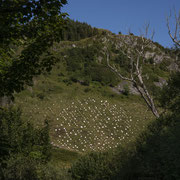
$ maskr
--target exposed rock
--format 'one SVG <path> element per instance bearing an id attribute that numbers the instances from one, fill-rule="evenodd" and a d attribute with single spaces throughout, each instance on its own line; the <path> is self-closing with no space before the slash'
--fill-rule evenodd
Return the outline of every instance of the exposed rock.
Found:
<path id="1" fill-rule="evenodd" d="M 122 94 L 125 90 L 125 89 L 128 85 L 129 91 L 129 93 L 132 94 L 139 95 L 139 93 L 135 87 L 134 88 L 133 83 L 126 81 L 122 81 L 122 82 L 117 85 L 117 86 L 112 88 L 113 91 L 118 94 Z"/>
<path id="2" fill-rule="evenodd" d="M 0 97 L 0 107 L 10 106 L 8 105 L 12 104 L 12 100 L 11 97 L 7 96 L 2 96 L 4 97 Z"/>
<path id="3" fill-rule="evenodd" d="M 179 71 L 179 69 L 178 65 L 174 62 L 172 62 L 168 67 L 169 70 L 172 71 Z"/>
<path id="4" fill-rule="evenodd" d="M 99 63 L 102 63 L 103 57 L 101 56 L 100 55 L 97 59 Z"/>
<path id="5" fill-rule="evenodd" d="M 163 58 L 163 55 L 155 55 L 155 57 L 153 59 L 156 64 L 160 64 L 163 60 L 164 56 Z"/>
<path id="6" fill-rule="evenodd" d="M 159 77 L 159 81 L 158 82 L 154 82 L 154 83 L 156 86 L 161 88 L 165 85 L 167 85 L 167 81 L 161 77 Z"/>
<path id="7" fill-rule="evenodd" d="M 148 59 L 153 58 L 155 54 L 155 52 L 146 52 L 145 54 L 145 58 Z"/>

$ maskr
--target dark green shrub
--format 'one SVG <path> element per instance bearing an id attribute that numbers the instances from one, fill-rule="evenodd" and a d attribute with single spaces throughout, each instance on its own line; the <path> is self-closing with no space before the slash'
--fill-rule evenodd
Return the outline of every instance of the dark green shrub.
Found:
<path id="1" fill-rule="evenodd" d="M 149 64 L 154 64 L 154 59 L 152 58 L 148 59 L 147 62 L 151 63 Z"/>
<path id="2" fill-rule="evenodd" d="M 75 83 L 78 82 L 78 78 L 74 77 L 76 76 L 72 76 L 71 75 L 70 80 Z"/>
<path id="3" fill-rule="evenodd" d="M 146 130 L 142 133 L 140 135 L 137 139 L 135 143 L 131 144 L 129 150 L 127 147 L 122 151 L 120 148 L 117 152 L 114 158 L 118 161 L 117 168 L 117 174 L 113 177 L 111 177 L 112 180 L 127 179 L 127 180 L 146 179 L 158 180 L 161 179 L 180 179 L 180 174 L 179 170 L 180 166 L 180 156 L 179 151 L 180 145 L 179 141 L 180 135 L 179 131 L 180 125 L 179 120 L 180 116 L 176 117 L 172 117 L 164 117 L 157 120 L 150 124 Z"/>
<path id="4" fill-rule="evenodd" d="M 65 30 L 64 28 L 62 31 L 61 38 L 63 40 L 75 41 L 78 41 L 85 38 L 94 36 L 98 34 L 99 32 L 100 31 L 96 28 L 91 27 L 91 26 L 84 22 L 83 23 L 81 22 L 75 21 L 70 19 L 66 21 L 67 25 Z"/>
<path id="5" fill-rule="evenodd" d="M 73 179 L 78 180 L 107 180 L 105 179 L 114 180 L 129 180 L 148 179 L 157 180 L 161 179 L 165 180 L 176 179 L 180 179 L 180 150 L 180 105 L 180 100 L 179 96 L 180 90 L 180 74 L 179 72 L 171 76 L 167 86 L 163 89 L 160 104 L 161 102 L 162 106 L 168 109 L 168 113 L 162 116 L 149 124 L 149 125 L 144 132 L 140 134 L 136 141 L 123 148 L 119 146 L 113 154 L 103 153 L 91 153 L 81 158 L 72 166 L 71 171 Z"/>
<path id="6" fill-rule="evenodd" d="M 159 100 L 161 104 L 162 107 L 166 109 L 170 110 L 175 113 L 178 113 L 179 115 L 180 109 L 180 72 L 179 72 L 172 74 L 170 78 L 167 83 L 169 84 L 166 87 L 165 85 L 162 91 L 161 92 L 161 96 L 160 94 Z"/>
<path id="7" fill-rule="evenodd" d="M 89 67 L 87 67 L 85 71 L 85 75 L 90 77 L 93 80 L 91 81 L 95 81 L 99 82 L 103 85 L 109 85 L 113 86 L 117 85 L 118 81 L 117 77 L 114 73 L 110 71 L 110 69 L 102 65 L 94 64 Z"/>
<path id="8" fill-rule="evenodd" d="M 85 80 L 81 81 L 81 84 L 85 86 L 89 86 L 90 82 L 90 81 L 87 77 Z"/>
<path id="9" fill-rule="evenodd" d="M 124 85 L 123 89 L 124 87 L 123 94 L 127 96 L 130 94 L 130 90 L 128 85 L 126 85 L 128 84 Z"/>
<path id="10" fill-rule="evenodd" d="M 85 92 L 87 93 L 91 91 L 91 88 L 85 88 L 84 91 Z"/>
<path id="11" fill-rule="evenodd" d="M 134 36 L 134 34 L 130 32 L 129 35 Z"/>
<path id="12" fill-rule="evenodd" d="M 62 72 L 57 74 L 59 75 L 57 76 L 62 77 L 63 76 L 64 78 L 64 74 Z"/>
<path id="13" fill-rule="evenodd" d="M 98 153 L 92 152 L 82 157 L 74 164 L 72 166 L 70 170 L 73 179 L 78 180 L 109 180 L 112 175 L 114 169 L 113 168 L 113 164 L 111 164 L 112 153 L 104 153 L 100 152 Z"/>
<path id="14" fill-rule="evenodd" d="M 44 93 L 41 93 L 37 94 L 37 97 L 41 100 L 43 100 L 45 98 L 45 94 Z"/>
<path id="15" fill-rule="evenodd" d="M 0 170 L 2 172 L 0 175 L 0 179 L 1 179 L 8 174 L 5 173 L 9 172 L 8 175 L 12 174 L 12 176 L 16 177 L 14 173 L 21 173 L 24 177 L 23 173 L 28 174 L 33 178 L 34 168 L 36 164 L 43 164 L 49 161 L 51 153 L 51 147 L 49 135 L 49 126 L 46 120 L 44 127 L 40 129 L 34 128 L 32 124 L 24 121 L 21 116 L 21 110 L 11 107 L 8 108 L 4 108 L 0 109 L 0 137 L 3 141 L 0 142 L 0 151 L 1 155 Z M 17 172 L 16 167 L 20 170 Z M 9 179 L 6 176 L 5 179 Z"/>
<path id="16" fill-rule="evenodd" d="M 126 55 L 125 55 L 121 52 L 119 52 L 117 57 L 116 57 L 114 61 L 115 61 L 116 65 L 117 64 L 127 72 L 129 72 L 129 71 L 131 67 L 130 61 Z"/>
<path id="17" fill-rule="evenodd" d="M 159 78 L 158 75 L 152 73 L 152 74 L 149 75 L 149 77 L 148 81 L 152 82 L 151 83 L 155 82 L 159 82 Z"/>
<path id="18" fill-rule="evenodd" d="M 4 179 L 7 180 L 69 180 L 71 179 L 70 176 L 66 170 L 61 168 L 54 167 L 52 164 L 48 163 L 47 164 L 41 163 L 35 160 L 28 157 L 25 157 L 20 154 L 21 155 L 12 156 L 6 163 L 6 167 L 7 168 L 3 169 Z M 0 177 L 1 179 L 1 175 Z"/>
<path id="19" fill-rule="evenodd" d="M 72 85 L 72 81 L 69 79 L 63 79 L 63 82 L 67 85 Z"/>
<path id="20" fill-rule="evenodd" d="M 165 60 L 163 61 L 159 64 L 159 68 L 164 71 L 169 71 L 168 68 L 168 67 L 171 63 L 171 61 L 169 60 Z"/>
<path id="21" fill-rule="evenodd" d="M 15 156 L 11 156 L 6 163 L 6 168 L 3 169 L 3 175 L 6 180 L 36 180 L 38 179 L 38 175 L 36 169 L 39 163 L 37 162 L 33 159 L 26 157 L 25 157 L 20 154 L 16 154 Z"/>

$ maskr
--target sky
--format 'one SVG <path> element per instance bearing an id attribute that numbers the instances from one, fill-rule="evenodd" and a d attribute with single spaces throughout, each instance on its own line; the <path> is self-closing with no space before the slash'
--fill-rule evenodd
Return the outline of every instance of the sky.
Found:
<path id="1" fill-rule="evenodd" d="M 168 30 L 166 24 L 166 17 L 170 14 L 170 10 L 176 9 L 177 12 L 180 11 L 180 0 L 68 0 L 68 4 L 63 8 L 63 12 L 67 12 L 72 20 L 77 20 L 81 22 L 85 22 L 89 24 L 94 27 L 100 28 L 107 29 L 117 34 L 119 31 L 123 34 L 128 34 L 129 30 L 136 35 L 140 35 L 140 31 L 144 33 L 145 24 L 150 24 L 150 29 L 149 27 L 150 32 L 155 31 L 155 33 L 153 41 L 157 42 L 166 47 L 172 47 L 173 43 L 168 35 Z M 170 23 L 175 22 L 173 16 Z M 171 23 L 172 27 L 173 29 L 173 25 Z"/>

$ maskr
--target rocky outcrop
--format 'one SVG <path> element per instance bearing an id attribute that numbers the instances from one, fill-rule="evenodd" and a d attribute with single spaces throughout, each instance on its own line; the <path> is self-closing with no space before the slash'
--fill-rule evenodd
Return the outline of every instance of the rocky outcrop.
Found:
<path id="1" fill-rule="evenodd" d="M 139 95 L 139 93 L 135 87 L 134 88 L 133 83 L 126 81 L 121 81 L 121 83 L 120 83 L 115 87 L 112 88 L 112 91 L 118 94 L 121 94 L 125 92 L 126 88 L 128 88 L 130 94 Z"/>
<path id="2" fill-rule="evenodd" d="M 179 71 L 179 66 L 174 62 L 172 62 L 168 67 L 169 70 L 172 71 Z"/>
<path id="3" fill-rule="evenodd" d="M 159 81 L 158 82 L 154 82 L 154 83 L 156 86 L 161 88 L 165 85 L 167 85 L 167 82 L 164 78 L 160 77 L 159 76 Z"/>
<path id="4" fill-rule="evenodd" d="M 8 96 L 2 96 L 4 97 L 0 97 L 0 107 L 4 107 L 8 106 L 12 104 L 12 98 Z"/>

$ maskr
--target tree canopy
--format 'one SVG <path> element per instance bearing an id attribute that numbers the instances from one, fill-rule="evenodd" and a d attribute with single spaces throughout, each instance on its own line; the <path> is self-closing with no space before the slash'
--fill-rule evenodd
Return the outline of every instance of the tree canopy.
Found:
<path id="1" fill-rule="evenodd" d="M 9 0 L 0 0 L 0 7 L 0 86 L 1 88 L 0 93 L 0 97 L 7 95 L 11 95 L 15 92 L 18 92 L 22 90 L 25 84 L 30 84 L 33 76 L 40 74 L 44 70 L 50 70 L 52 65 L 55 61 L 55 60 L 49 50 L 49 47 L 51 47 L 55 41 L 60 41 L 60 36 L 65 25 L 65 21 L 66 13 L 62 13 L 61 8 L 68 2 L 65 0 L 38 0 L 27 0 L 29 1 L 17 0 L 13 1 Z"/>

